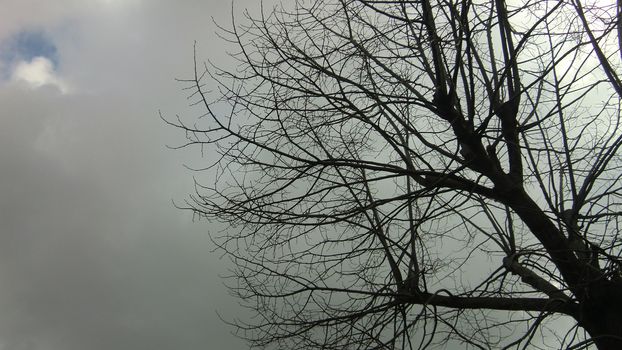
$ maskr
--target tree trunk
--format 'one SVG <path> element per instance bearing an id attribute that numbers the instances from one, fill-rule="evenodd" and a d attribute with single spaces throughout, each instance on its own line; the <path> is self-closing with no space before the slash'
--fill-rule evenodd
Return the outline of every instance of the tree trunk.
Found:
<path id="1" fill-rule="evenodd" d="M 579 323 L 590 335 L 599 350 L 618 350 L 622 349 L 622 285 L 610 281 L 606 281 L 598 286 L 592 286 L 586 296 L 586 300 L 582 304 L 582 311 L 578 318 Z"/>

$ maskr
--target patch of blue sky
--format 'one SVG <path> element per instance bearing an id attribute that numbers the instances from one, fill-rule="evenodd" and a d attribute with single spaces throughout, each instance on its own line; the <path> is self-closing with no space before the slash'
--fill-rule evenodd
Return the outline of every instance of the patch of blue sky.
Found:
<path id="1" fill-rule="evenodd" d="M 15 34 L 0 44 L 0 59 L 4 64 L 9 66 L 20 61 L 25 61 L 29 62 L 36 57 L 44 57 L 51 61 L 55 68 L 59 62 L 59 57 L 57 48 L 50 37 L 43 30 L 24 30 Z"/>

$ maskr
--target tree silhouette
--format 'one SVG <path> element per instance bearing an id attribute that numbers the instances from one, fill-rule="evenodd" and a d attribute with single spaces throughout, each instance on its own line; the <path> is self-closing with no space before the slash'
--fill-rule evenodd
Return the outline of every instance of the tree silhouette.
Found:
<path id="1" fill-rule="evenodd" d="M 285 349 L 402 349 L 441 348 L 453 344 L 460 348 L 574 348 L 622 349 L 622 289 L 620 231 L 622 208 L 620 101 L 622 95 L 620 2 L 521 0 L 401 1 L 325 0 L 306 1 L 275 8 L 220 30 L 223 37 L 238 48 L 230 56 L 238 68 L 229 70 L 195 64 L 194 77 L 186 80 L 192 101 L 202 112 L 190 122 L 178 118 L 167 122 L 185 131 L 188 141 L 179 147 L 199 147 L 216 161 L 197 171 L 196 190 L 184 207 L 225 227 L 213 240 L 235 265 L 230 288 L 256 315 L 236 326 L 253 345 Z M 202 86 L 216 82 L 217 90 L 208 91 Z"/>

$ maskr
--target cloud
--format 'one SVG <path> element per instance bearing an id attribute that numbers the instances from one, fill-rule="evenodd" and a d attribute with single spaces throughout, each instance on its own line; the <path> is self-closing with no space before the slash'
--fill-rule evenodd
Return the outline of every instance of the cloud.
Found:
<path id="1" fill-rule="evenodd" d="M 38 88 L 47 85 L 55 86 L 61 90 L 61 92 L 66 93 L 69 91 L 67 84 L 64 82 L 56 75 L 52 61 L 45 57 L 34 57 L 30 62 L 26 61 L 20 61 L 15 67 L 11 75 L 11 80 L 25 83 L 32 88 Z"/>
<path id="2" fill-rule="evenodd" d="M 53 86 L 59 89 L 63 93 L 67 93 L 69 90 L 68 84 L 58 74 L 57 69 L 60 63 L 59 51 L 51 36 L 42 29 L 35 29 L 29 28 L 18 31 L 0 43 L 0 71 L 5 79 L 23 84 L 33 89 L 39 88 L 45 86 Z"/>
<path id="3" fill-rule="evenodd" d="M 143 350 L 245 349 L 241 341 L 229 335 L 230 329 L 219 320 L 216 310 L 227 319 L 244 313 L 227 294 L 217 274 L 227 274 L 228 265 L 209 251 L 213 248 L 206 232 L 217 229 L 208 223 L 193 224 L 191 215 L 174 209 L 170 200 L 181 201 L 193 190 L 192 175 L 184 171 L 182 165 L 201 163 L 200 153 L 166 151 L 165 145 L 183 140 L 183 135 L 166 127 L 158 117 L 158 108 L 168 115 L 188 112 L 186 97 L 174 80 L 192 73 L 193 40 L 198 39 L 200 49 L 209 50 L 209 55 L 200 53 L 201 58 L 223 57 L 225 50 L 213 34 L 210 16 L 229 21 L 230 2 L 190 0 L 178 1 L 32 0 L 0 1 L 0 11 L 8 21 L 0 21 L 0 164 L 0 350 Z M 255 0 L 246 1 L 256 7 Z"/>
<path id="4" fill-rule="evenodd" d="M 55 67 L 58 63 L 58 50 L 51 37 L 44 31 L 40 29 L 25 29 L 17 32 L 4 41 L 2 45 L 2 60 L 6 62 L 24 60 L 29 61 L 36 57 L 46 57 L 52 62 Z"/>
<path id="5" fill-rule="evenodd" d="M 171 152 L 163 152 L 164 135 L 156 114 L 134 95 L 127 98 L 111 95 L 59 94 L 50 89 L 25 90 L 4 86 L 0 91 L 0 104 L 4 107 L 0 117 L 0 252 L 0 341 L 2 350 L 71 350 L 90 349 L 149 350 L 243 349 L 237 341 L 227 336 L 227 327 L 218 320 L 215 310 L 228 315 L 231 305 L 217 275 L 222 269 L 222 262 L 209 253 L 211 246 L 204 227 L 192 224 L 188 214 L 174 210 L 170 199 L 185 191 L 181 187 L 181 168 Z"/>

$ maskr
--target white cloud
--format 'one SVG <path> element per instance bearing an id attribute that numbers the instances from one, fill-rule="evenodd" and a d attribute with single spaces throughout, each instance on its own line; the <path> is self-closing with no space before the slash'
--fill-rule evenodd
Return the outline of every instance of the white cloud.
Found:
<path id="1" fill-rule="evenodd" d="M 52 85 L 58 87 L 63 93 L 67 93 L 69 89 L 66 83 L 59 78 L 55 73 L 53 63 L 48 59 L 44 57 L 35 57 L 30 62 L 22 61 L 17 64 L 14 69 L 11 76 L 11 80 L 24 82 L 33 88 L 38 88 L 47 85 Z"/>

